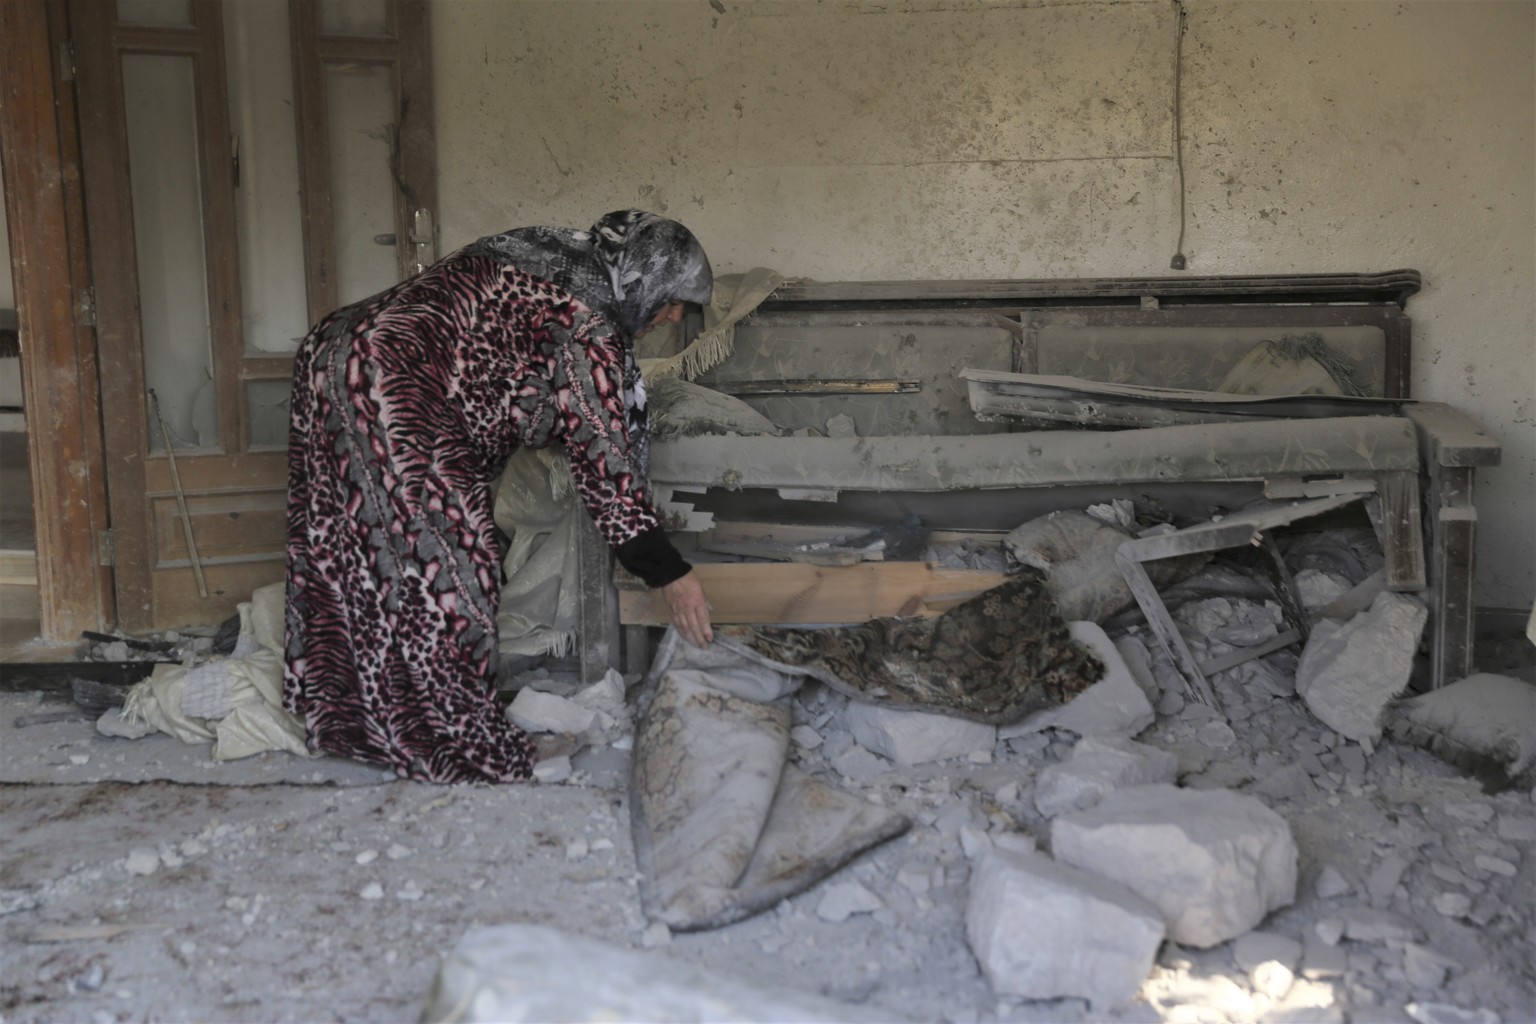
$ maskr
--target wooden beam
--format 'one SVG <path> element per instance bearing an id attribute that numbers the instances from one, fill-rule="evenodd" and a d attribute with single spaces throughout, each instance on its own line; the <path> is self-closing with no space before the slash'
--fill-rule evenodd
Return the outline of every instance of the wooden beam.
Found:
<path id="1" fill-rule="evenodd" d="M 6 68 L 0 112 L 0 166 L 3 170 L 13 278 L 17 303 L 37 542 L 40 625 L 44 639 L 69 642 L 86 629 L 103 629 L 115 619 L 110 572 L 97 564 L 98 533 L 106 528 L 106 493 L 94 335 L 89 324 L 76 324 L 76 298 L 90 281 L 84 263 L 85 246 L 73 96 L 57 87 L 62 78 L 53 58 L 65 34 L 64 7 L 41 0 L 8 0 L 0 5 L 0 65 Z"/>
<path id="2" fill-rule="evenodd" d="M 844 566 L 818 566 L 790 563 L 706 563 L 694 565 L 711 604 L 711 620 L 718 624 L 763 623 L 852 623 L 885 616 L 933 616 L 1005 581 L 1007 575 L 985 571 L 948 569 L 917 562 L 870 562 Z M 626 625 L 667 625 L 671 620 L 661 591 L 634 588 L 637 582 L 624 582 L 619 592 L 621 622 Z"/>

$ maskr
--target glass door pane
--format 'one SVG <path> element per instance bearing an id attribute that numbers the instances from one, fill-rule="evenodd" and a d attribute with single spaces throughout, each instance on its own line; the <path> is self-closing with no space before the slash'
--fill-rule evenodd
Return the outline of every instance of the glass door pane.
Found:
<path id="1" fill-rule="evenodd" d="M 218 402 L 214 384 L 203 224 L 202 182 L 200 173 L 193 60 L 183 56 L 127 54 L 122 59 L 134 239 L 138 277 L 145 384 L 155 392 L 175 448 L 216 448 L 218 444 Z M 151 407 L 148 430 L 152 451 L 164 452 L 161 430 Z"/>
<path id="2" fill-rule="evenodd" d="M 125 24 L 188 28 L 192 26 L 189 0 L 117 0 L 117 20 Z"/>
<path id="3" fill-rule="evenodd" d="M 349 62 L 326 62 L 324 69 L 331 177 L 338 302 L 344 305 L 370 296 L 396 283 L 400 277 L 395 248 L 395 187 L 391 170 L 394 140 L 394 81 L 390 67 Z"/>
<path id="4" fill-rule="evenodd" d="M 231 126 L 234 133 L 237 172 L 235 198 L 241 272 L 243 328 L 246 355 L 293 352 L 308 327 L 303 259 L 297 257 L 303 250 L 298 161 L 290 51 L 289 8 L 286 3 L 225 0 L 223 7 Z"/>

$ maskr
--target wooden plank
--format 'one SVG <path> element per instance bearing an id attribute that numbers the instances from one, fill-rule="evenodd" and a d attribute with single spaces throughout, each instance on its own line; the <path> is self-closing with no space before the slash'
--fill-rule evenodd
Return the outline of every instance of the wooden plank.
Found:
<path id="1" fill-rule="evenodd" d="M 36 551 L 12 550 L 0 550 L 0 585 L 34 586 L 38 584 Z"/>
<path id="2" fill-rule="evenodd" d="M 406 275 L 413 257 L 409 236 L 413 229 L 413 211 L 420 208 L 431 212 L 434 241 L 428 264 L 437 258 L 437 240 L 442 215 L 438 195 L 430 14 L 426 0 L 394 0 L 389 7 L 395 38 L 397 57 L 395 72 L 399 153 L 400 261 L 402 277 Z"/>
<path id="3" fill-rule="evenodd" d="M 286 544 L 286 494 L 283 490 L 249 493 L 227 492 L 187 497 L 187 505 L 198 554 L 205 566 L 223 559 L 273 558 L 275 552 L 282 552 Z M 162 496 L 151 499 L 156 544 L 154 549 L 156 566 L 187 562 L 189 555 L 177 503 L 173 497 Z"/>
<path id="4" fill-rule="evenodd" d="M 0 5 L 0 65 L 5 68 L 0 106 L 0 165 L 3 169 L 13 285 L 18 309 L 18 336 L 26 371 L 23 375 L 37 549 L 42 555 L 38 576 L 39 626 L 44 639 L 67 642 L 84 629 L 103 628 L 115 617 L 110 571 L 96 564 L 97 535 L 106 525 L 106 494 L 95 334 L 90 326 L 75 323 L 76 292 L 88 286 L 74 100 L 71 90 L 57 88 L 63 77 L 53 61 L 67 32 L 65 7 L 42 0 L 8 0 Z"/>
<path id="5" fill-rule="evenodd" d="M 610 668 L 618 668 L 620 664 L 620 618 L 617 610 L 612 579 L 612 556 L 609 546 L 588 516 L 581 516 L 577 529 L 577 546 L 579 590 L 579 655 L 581 676 L 584 683 L 591 684 L 601 680 Z"/>
<path id="6" fill-rule="evenodd" d="M 1366 502 L 1374 521 L 1379 517 L 1378 528 L 1386 561 L 1386 586 L 1393 591 L 1419 591 L 1425 589 L 1427 583 L 1423 535 L 1423 522 L 1418 475 L 1409 471 L 1378 474 L 1378 499 Z"/>
<path id="7" fill-rule="evenodd" d="M 328 118 L 322 62 L 318 47 L 320 23 L 320 0 L 290 0 L 289 8 L 294 84 L 294 99 L 299 161 L 300 201 L 302 209 L 302 231 L 309 324 L 313 324 L 337 308 L 338 290 L 333 220 L 332 179 L 329 156 Z"/>
<path id="8" fill-rule="evenodd" d="M 985 571 L 945 569 L 919 562 L 872 562 L 838 567 L 815 566 L 792 563 L 704 563 L 695 565 L 711 605 L 711 620 L 718 624 L 759 623 L 849 623 L 887 616 L 931 616 L 1004 582 L 1007 575 Z M 627 625 L 667 625 L 671 621 L 663 594 L 655 590 L 621 588 L 619 592 L 621 622 Z"/>
<path id="9" fill-rule="evenodd" d="M 236 612 L 238 603 L 249 600 L 253 591 L 262 586 L 280 581 L 284 578 L 285 564 L 281 554 L 266 559 L 205 565 L 204 575 L 208 591 L 207 598 L 200 597 L 191 567 L 173 565 L 156 569 L 150 574 L 151 594 L 159 620 L 171 628 L 195 625 L 218 625 Z"/>
<path id="10" fill-rule="evenodd" d="M 918 380 L 833 378 L 825 379 L 785 379 L 773 380 L 729 381 L 712 381 L 710 386 L 717 391 L 735 396 L 774 395 L 872 395 L 920 393 L 923 385 Z"/>
<path id="11" fill-rule="evenodd" d="M 1404 413 L 1418 428 L 1422 452 L 1426 465 L 1453 467 L 1495 466 L 1500 464 L 1502 447 L 1498 441 L 1481 431 L 1473 421 L 1452 407 L 1442 403 L 1419 402 L 1405 406 Z"/>
<path id="12" fill-rule="evenodd" d="M 792 308 L 841 304 L 851 307 L 866 305 L 936 303 L 952 306 L 979 303 L 1039 304 L 1051 301 L 1087 301 L 1117 299 L 1138 302 L 1144 296 L 1192 301 L 1218 299 L 1229 301 L 1369 301 L 1394 303 L 1400 306 L 1422 286 L 1418 271 L 1403 269 L 1371 274 L 1310 274 L 1263 276 L 1196 276 L 1155 278 L 1059 279 L 940 281 L 786 282 L 772 296 L 764 308 Z"/>
<path id="13" fill-rule="evenodd" d="M 1474 580 L 1477 514 L 1473 508 L 1452 508 L 1438 510 L 1438 541 L 1435 552 L 1437 587 L 1433 594 L 1430 621 L 1431 641 L 1431 686 L 1437 688 L 1461 680 L 1472 673 L 1475 636 Z"/>

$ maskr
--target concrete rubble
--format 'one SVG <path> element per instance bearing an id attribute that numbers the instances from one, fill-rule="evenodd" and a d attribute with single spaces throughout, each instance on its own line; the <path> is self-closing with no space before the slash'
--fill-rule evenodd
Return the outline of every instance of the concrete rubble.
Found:
<path id="1" fill-rule="evenodd" d="M 1125 787 L 1174 782 L 1177 774 L 1177 756 L 1170 752 L 1125 739 L 1099 739 L 1089 736 L 1078 742 L 1067 760 L 1045 767 L 1036 781 L 1034 803 L 1040 814 L 1048 819 L 1065 812 L 1091 807 L 1109 793 Z"/>
<path id="2" fill-rule="evenodd" d="M 982 858 L 972 882 L 966 914 L 966 936 L 995 992 L 1033 999 L 1079 997 L 1098 1010 L 1115 1006 L 1133 998 L 1150 969 L 1165 932 L 1161 912 L 1148 901 L 1102 877 L 1075 870 L 1039 854 L 992 851 Z"/>
<path id="3" fill-rule="evenodd" d="M 1119 882 L 1157 905 L 1167 918 L 1169 937 L 1183 944 L 1205 949 L 1236 937 L 1258 925 L 1270 911 L 1289 905 L 1296 895 L 1297 849 L 1286 821 L 1255 798 L 1227 791 L 1201 792 L 1158 784 L 1119 790 L 1107 796 L 1094 808 L 1057 817 L 1051 827 L 1052 850 L 1059 860 Z"/>
<path id="4" fill-rule="evenodd" d="M 215 764 L 162 733 L 131 741 L 98 735 L 87 720 L 14 729 L 0 761 L 1 868 L 0 923 L 6 949 L 0 1013 L 9 1024 L 71 1019 L 416 1018 L 439 965 L 480 927 L 536 920 L 558 928 L 539 948 L 575 950 L 578 933 L 610 948 L 584 948 L 580 973 L 555 964 L 531 988 L 544 1000 L 574 977 L 587 985 L 612 950 L 646 958 L 630 997 L 653 998 L 677 969 L 687 976 L 668 998 L 698 999 L 718 977 L 781 1001 L 733 1004 L 746 1016 L 789 1005 L 824 1019 L 1109 1022 L 1237 1020 L 1503 1022 L 1531 1019 L 1536 993 L 1527 955 L 1536 920 L 1536 808 L 1529 785 L 1485 793 L 1477 777 L 1394 730 L 1404 678 L 1386 655 L 1355 663 L 1351 646 L 1329 654 L 1327 625 L 1309 649 L 1307 696 L 1298 694 L 1298 651 L 1281 650 L 1211 676 L 1217 707 L 1194 702 L 1159 644 L 1130 613 L 1081 633 L 1107 661 L 1108 684 L 1025 722 L 922 750 L 934 731 L 975 724 L 904 711 L 875 715 L 820 686 L 805 686 L 792 699 L 791 764 L 913 819 L 916 827 L 763 914 L 707 933 L 675 933 L 641 915 L 627 801 L 634 681 L 614 675 L 588 688 L 535 670 L 518 698 L 530 724 L 557 734 L 581 733 L 581 749 L 541 762 L 536 787 L 428 787 L 361 765 L 355 779 L 278 752 L 241 762 L 246 778 L 286 785 L 127 785 L 156 760 L 184 759 L 175 777 L 194 782 Z M 1163 594 L 1196 659 L 1214 658 L 1272 637 L 1279 615 L 1264 586 L 1222 558 Z M 1325 606 L 1378 568 L 1369 532 L 1331 531 L 1285 549 L 1307 606 Z M 1406 605 L 1393 595 L 1334 626 L 1393 645 L 1414 632 Z M 0 695 L 5 720 L 47 709 L 38 695 Z"/>
<path id="5" fill-rule="evenodd" d="M 1385 592 L 1376 598 L 1368 610 L 1340 626 L 1326 619 L 1316 622 L 1296 670 L 1296 690 L 1313 714 L 1339 734 L 1357 742 L 1375 743 L 1380 738 L 1384 712 L 1389 702 L 1409 685 L 1413 656 L 1428 615 L 1423 603 L 1410 596 Z"/>

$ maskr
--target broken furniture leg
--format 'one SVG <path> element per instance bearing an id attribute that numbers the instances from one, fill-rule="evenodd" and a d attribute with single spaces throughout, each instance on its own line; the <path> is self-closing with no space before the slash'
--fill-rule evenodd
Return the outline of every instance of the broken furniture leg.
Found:
<path id="1" fill-rule="evenodd" d="M 1280 555 L 1266 535 L 1269 530 L 1338 508 L 1364 497 L 1359 494 L 1342 494 L 1300 502 L 1247 511 L 1179 531 L 1125 541 L 1116 552 L 1116 560 L 1152 631 L 1180 672 L 1192 697 L 1212 707 L 1218 707 L 1205 673 L 1220 671 L 1269 651 L 1260 648 L 1238 659 L 1219 658 L 1202 665 L 1197 662 L 1144 569 L 1143 562 L 1199 552 L 1208 552 L 1250 544 L 1264 547 L 1268 561 L 1277 562 Z M 1270 651 L 1306 637 L 1306 621 L 1302 615 L 1267 645 Z M 1269 567 L 1279 590 L 1286 591 L 1288 574 L 1282 565 Z M 1286 609 L 1293 598 L 1288 593 L 1280 599 Z"/>

